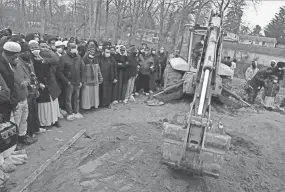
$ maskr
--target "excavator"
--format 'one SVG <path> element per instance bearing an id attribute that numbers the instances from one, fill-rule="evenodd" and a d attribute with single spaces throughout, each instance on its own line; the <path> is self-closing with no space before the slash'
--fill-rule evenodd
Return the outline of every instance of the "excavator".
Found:
<path id="1" fill-rule="evenodd" d="M 220 95 L 223 90 L 222 80 L 223 74 L 221 76 L 221 57 L 223 37 L 225 34 L 222 28 L 223 19 L 223 10 L 221 9 L 217 12 L 212 11 L 204 38 L 204 43 L 201 58 L 194 72 L 190 69 L 188 73 L 191 77 L 189 81 L 184 80 L 182 84 L 190 84 L 185 86 L 184 90 L 187 89 L 194 93 L 193 101 L 190 104 L 189 111 L 185 118 L 184 124 L 179 123 L 175 124 L 171 122 L 165 122 L 163 125 L 163 139 L 161 163 L 174 168 L 185 170 L 204 176 L 202 175 L 218 178 L 224 162 L 225 156 L 230 147 L 231 141 L 231 137 L 225 133 L 225 130 L 222 122 L 212 122 L 211 117 L 211 105 L 212 97 L 216 95 Z M 189 56 L 192 50 L 189 48 Z M 183 75 L 187 77 L 187 73 Z"/>

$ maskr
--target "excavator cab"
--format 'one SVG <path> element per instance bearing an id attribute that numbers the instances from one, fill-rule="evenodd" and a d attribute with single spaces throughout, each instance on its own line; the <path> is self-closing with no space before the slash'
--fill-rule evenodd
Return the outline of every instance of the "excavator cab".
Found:
<path id="1" fill-rule="evenodd" d="M 189 65 L 189 71 L 195 72 L 197 68 L 197 65 L 195 65 L 195 58 L 200 58 L 199 57 L 197 53 L 200 51 L 201 53 L 203 47 L 200 43 L 202 39 L 204 39 L 207 33 L 207 26 L 203 26 L 197 25 L 194 26 L 190 25 L 185 25 L 186 29 L 187 29 L 183 35 L 180 40 L 180 49 L 179 47 L 180 53 L 180 57 L 181 57 L 186 60 Z"/>
<path id="2" fill-rule="evenodd" d="M 205 29 L 200 29 L 207 33 L 203 34 L 205 42 L 202 49 L 201 57 L 195 69 L 191 64 L 192 64 L 191 58 L 193 41 L 194 38 L 190 32 L 190 38 L 188 46 L 188 50 L 187 61 L 189 68 L 184 76 L 190 80 L 183 83 L 191 83 L 192 91 L 194 95 L 194 99 L 190 105 L 189 112 L 186 116 L 186 121 L 185 125 L 169 123 L 164 123 L 162 154 L 161 163 L 165 164 L 172 167 L 185 170 L 196 173 L 200 175 L 205 175 L 217 178 L 219 175 L 224 162 L 225 154 L 229 150 L 231 139 L 232 138 L 225 133 L 222 123 L 213 123 L 211 119 L 211 101 L 212 97 L 217 91 L 222 90 L 221 82 L 219 75 L 222 45 L 223 38 L 222 23 L 222 14 L 215 13 L 213 12 L 210 19 L 209 24 Z M 197 43 L 201 38 L 197 37 L 196 39 Z M 185 52 L 181 51 L 182 56 Z M 191 79 L 188 75 L 192 75 Z"/>
<path id="3" fill-rule="evenodd" d="M 178 59 L 174 59 L 170 60 L 171 66 L 177 70 L 184 71 L 185 73 L 182 79 L 184 80 L 183 87 L 183 93 L 186 94 L 193 95 L 195 92 L 195 82 L 198 78 L 199 81 L 199 67 L 201 62 L 204 58 L 206 49 L 205 48 L 206 43 L 207 45 L 207 40 L 209 27 L 205 26 L 195 25 L 196 26 L 189 25 L 185 25 L 186 29 L 184 35 L 181 37 L 179 47 L 180 53 L 180 57 L 185 61 L 183 62 Z M 228 66 L 221 62 L 219 58 L 215 72 L 214 81 L 217 85 L 213 93 L 213 97 L 218 97 L 223 94 L 223 85 L 230 89 L 232 83 L 231 78 L 233 75 L 233 70 Z M 222 39 L 218 43 L 219 47 L 216 51 L 217 55 L 218 53 L 217 57 L 220 57 L 221 52 L 222 48 Z M 200 43 L 203 39 L 204 44 Z M 220 32 L 223 33 L 223 31 Z"/>

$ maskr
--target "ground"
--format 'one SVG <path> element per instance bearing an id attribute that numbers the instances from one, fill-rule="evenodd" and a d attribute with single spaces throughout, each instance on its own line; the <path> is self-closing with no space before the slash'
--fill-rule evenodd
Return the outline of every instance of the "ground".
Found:
<path id="1" fill-rule="evenodd" d="M 87 129 L 87 135 L 84 135 L 56 161 L 51 164 L 25 191 L 30 192 L 121 192 L 125 191 L 132 192 L 253 192 L 285 192 L 285 187 L 285 130 L 284 126 L 285 120 L 284 115 L 274 112 L 270 112 L 262 110 L 256 111 L 247 108 L 231 111 L 221 111 L 214 108 L 212 118 L 214 122 L 222 121 L 228 134 L 232 137 L 232 145 L 228 154 L 219 179 L 204 177 L 203 178 L 176 171 L 160 164 L 162 137 L 162 122 L 173 118 L 176 113 L 183 114 L 188 111 L 189 101 L 181 101 L 167 104 L 163 106 L 152 107 L 144 105 L 144 98 L 140 98 L 136 103 L 115 106 L 111 109 L 102 109 L 86 114 L 84 119 L 72 122 L 62 121 L 63 128 L 55 128 L 48 132 L 40 134 L 38 143 L 27 148 L 29 159 L 29 163 L 17 167 L 16 171 L 10 174 L 11 179 L 0 191 L 7 191 L 20 183 L 38 168 L 81 129 Z"/>

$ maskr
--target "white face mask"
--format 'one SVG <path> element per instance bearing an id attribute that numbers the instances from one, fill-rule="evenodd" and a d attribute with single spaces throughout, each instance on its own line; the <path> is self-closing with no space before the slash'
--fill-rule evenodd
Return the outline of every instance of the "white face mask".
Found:
<path id="1" fill-rule="evenodd" d="M 39 38 L 34 38 L 35 41 L 39 42 Z"/>
<path id="2" fill-rule="evenodd" d="M 40 50 L 34 50 L 32 51 L 33 55 L 38 56 L 39 56 Z"/>
<path id="3" fill-rule="evenodd" d="M 105 53 L 105 57 L 110 57 L 111 54 L 109 53 Z"/>
<path id="4" fill-rule="evenodd" d="M 78 52 L 76 48 L 75 49 L 71 49 L 70 52 L 73 53 L 77 54 L 77 52 Z"/>
<path id="5" fill-rule="evenodd" d="M 201 42 L 202 46 L 204 43 L 203 39 Z"/>
<path id="6" fill-rule="evenodd" d="M 62 51 L 62 48 L 57 48 L 57 52 L 60 53 L 62 53 L 63 49 Z"/>
<path id="7" fill-rule="evenodd" d="M 156 54 L 156 52 L 154 51 L 152 51 L 152 54 Z"/>
<path id="8" fill-rule="evenodd" d="M 89 58 L 94 58 L 94 56 L 93 55 L 89 55 Z"/>
<path id="9" fill-rule="evenodd" d="M 164 50 L 160 50 L 161 53 L 164 53 Z"/>
<path id="10" fill-rule="evenodd" d="M 100 49 L 104 48 L 102 46 L 98 46 L 99 50 Z"/>
<path id="11" fill-rule="evenodd" d="M 279 82 L 277 80 L 273 80 L 274 84 L 275 83 Z"/>

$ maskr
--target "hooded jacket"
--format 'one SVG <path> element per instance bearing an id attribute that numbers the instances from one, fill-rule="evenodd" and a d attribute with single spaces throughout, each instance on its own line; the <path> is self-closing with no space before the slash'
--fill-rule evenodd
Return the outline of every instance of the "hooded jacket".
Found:
<path id="1" fill-rule="evenodd" d="M 248 67 L 245 73 L 245 77 L 246 81 L 248 81 L 252 79 L 256 74 L 256 73 L 260 70 L 256 67 L 254 70 L 251 65 L 250 67 Z"/>

